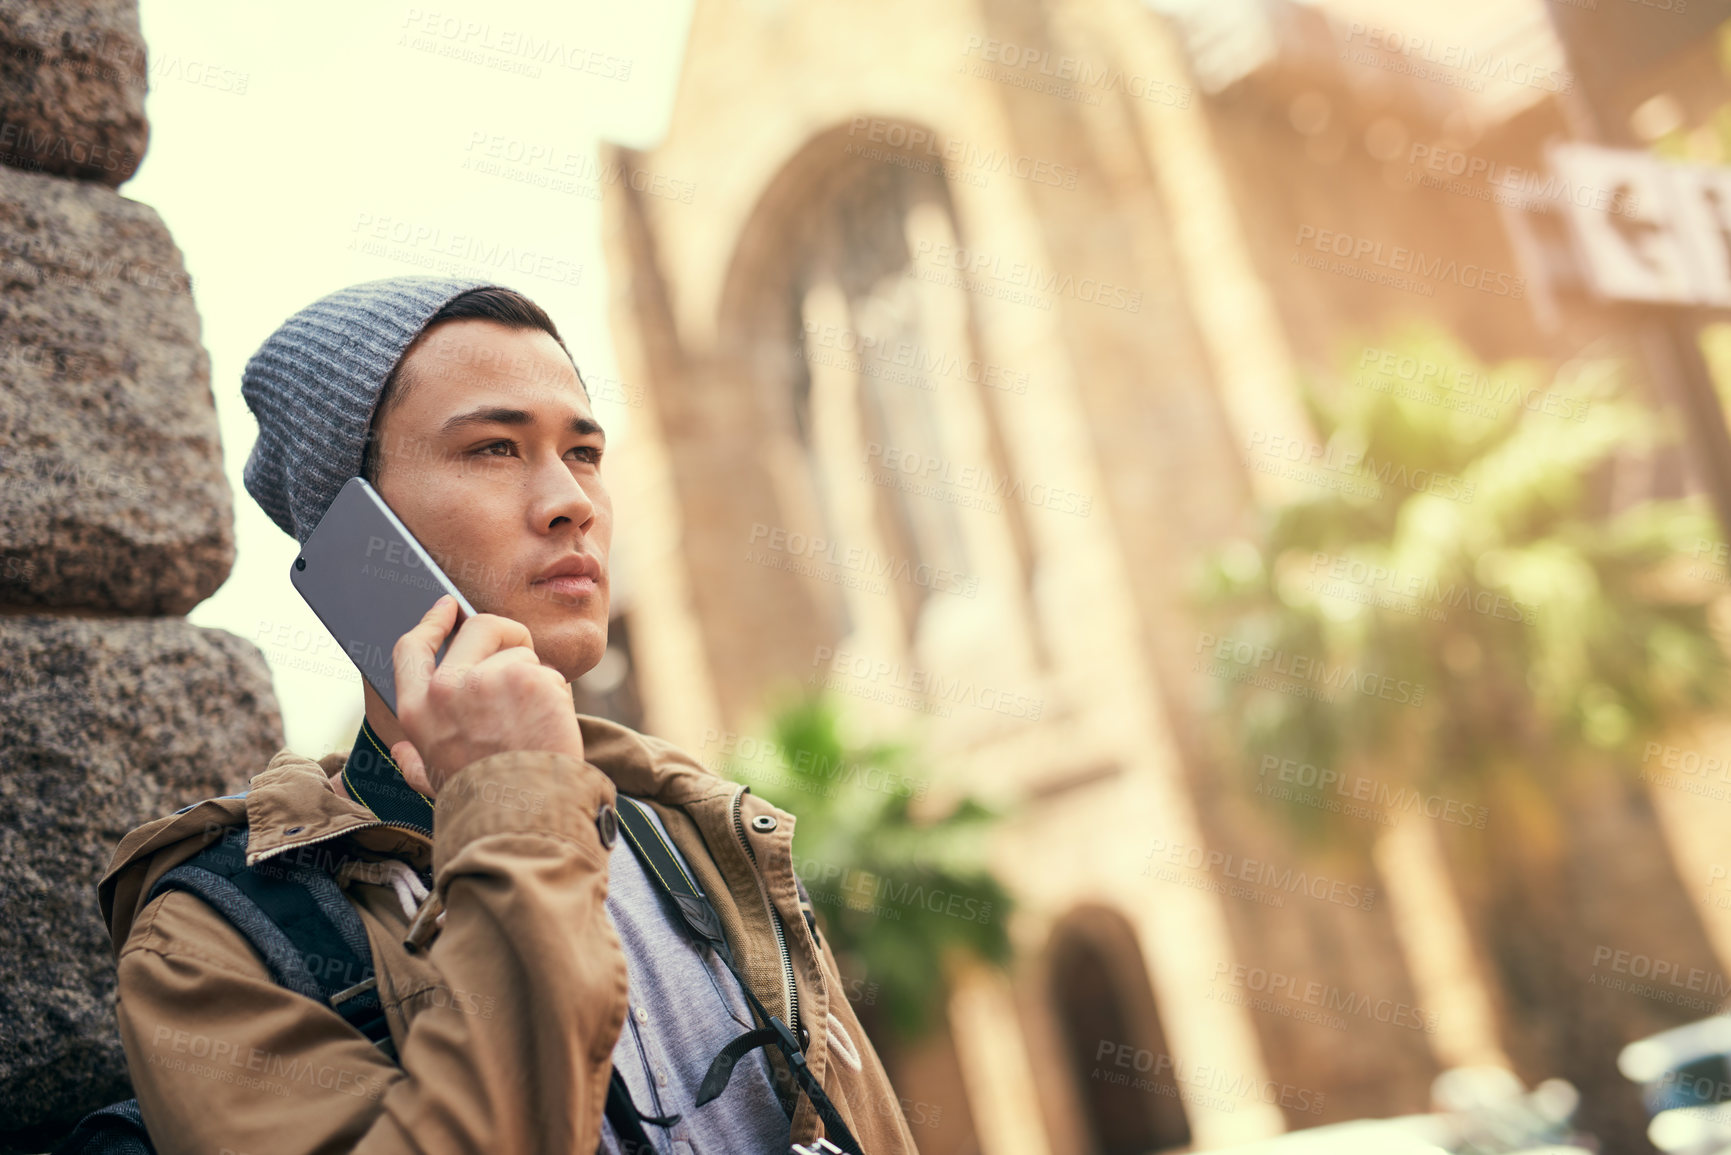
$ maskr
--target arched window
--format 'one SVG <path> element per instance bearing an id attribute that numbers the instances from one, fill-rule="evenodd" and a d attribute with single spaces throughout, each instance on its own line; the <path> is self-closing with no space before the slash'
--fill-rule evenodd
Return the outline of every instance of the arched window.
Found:
<path id="1" fill-rule="evenodd" d="M 1094 910 L 1087 918 L 1070 920 L 1055 936 L 1049 959 L 1050 995 L 1064 1049 L 1063 1064 L 1069 1071 L 1089 1136 L 1090 1150 L 1099 1155 L 1138 1155 L 1188 1146 L 1192 1140 L 1176 1074 L 1180 1065 L 1168 1048 L 1142 958 L 1128 926 L 1116 914 Z"/>
<path id="2" fill-rule="evenodd" d="M 1034 614 L 1027 511 L 1004 491 L 1010 487 L 997 406 L 1006 402 L 982 384 L 983 355 L 967 288 L 932 274 L 919 253 L 959 242 L 955 211 L 942 169 L 906 166 L 863 154 L 843 127 L 815 136 L 775 179 L 744 229 L 722 298 L 721 335 L 732 365 L 752 381 L 758 408 L 759 465 L 775 496 L 774 527 L 811 550 L 770 564 L 800 580 L 801 596 L 785 608 L 808 616 L 827 642 L 892 664 L 1007 693 L 1030 687 L 1043 672 Z M 986 711 L 969 723 L 1002 725 L 1007 719 Z"/>

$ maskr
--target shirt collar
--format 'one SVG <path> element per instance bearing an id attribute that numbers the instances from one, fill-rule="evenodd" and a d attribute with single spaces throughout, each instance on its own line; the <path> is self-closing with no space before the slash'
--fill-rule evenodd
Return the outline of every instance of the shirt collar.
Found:
<path id="1" fill-rule="evenodd" d="M 359 732 L 342 772 L 344 785 L 351 798 L 366 807 L 384 822 L 408 826 L 431 838 L 433 834 L 434 810 L 432 801 L 411 786 L 369 722 L 364 717 Z"/>

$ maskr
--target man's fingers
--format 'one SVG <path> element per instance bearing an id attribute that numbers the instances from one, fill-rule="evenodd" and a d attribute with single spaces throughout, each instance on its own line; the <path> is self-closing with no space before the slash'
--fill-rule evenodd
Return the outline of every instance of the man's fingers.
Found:
<path id="1" fill-rule="evenodd" d="M 478 673 L 512 665 L 522 665 L 534 668 L 541 668 L 542 664 L 530 647 L 520 645 L 502 649 L 465 672 Z"/>
<path id="2" fill-rule="evenodd" d="M 429 799 L 435 796 L 435 791 L 429 781 L 424 763 L 412 742 L 405 739 L 391 746 L 391 756 L 396 762 L 404 779 L 411 787 Z"/>
<path id="3" fill-rule="evenodd" d="M 462 623 L 445 654 L 440 665 L 449 664 L 459 668 L 477 665 L 500 651 L 515 647 L 528 647 L 532 650 L 532 638 L 528 628 L 516 620 L 489 613 L 480 613 Z"/>
<path id="4" fill-rule="evenodd" d="M 528 646 L 516 645 L 498 651 L 475 665 L 460 665 L 453 662 L 449 653 L 432 674 L 431 684 L 455 690 L 471 690 L 479 687 L 481 675 L 485 672 L 508 666 L 519 665 L 540 669 L 543 665 Z"/>
<path id="5" fill-rule="evenodd" d="M 419 622 L 399 639 L 393 649 L 393 670 L 400 718 L 404 705 L 411 700 L 418 701 L 425 696 L 425 689 L 433 674 L 435 650 L 450 631 L 457 612 L 456 602 L 448 595 L 441 595 Z"/>

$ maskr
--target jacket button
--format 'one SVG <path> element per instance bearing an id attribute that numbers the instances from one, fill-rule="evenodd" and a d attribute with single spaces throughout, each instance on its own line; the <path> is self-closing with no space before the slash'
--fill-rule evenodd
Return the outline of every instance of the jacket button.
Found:
<path id="1" fill-rule="evenodd" d="M 753 818 L 751 822 L 752 828 L 759 833 L 771 833 L 778 827 L 778 820 L 774 815 L 762 814 Z"/>
<path id="2" fill-rule="evenodd" d="M 618 821 L 615 809 L 611 803 L 603 802 L 598 809 L 595 821 L 600 840 L 604 848 L 611 849 L 617 840 L 618 832 Z"/>

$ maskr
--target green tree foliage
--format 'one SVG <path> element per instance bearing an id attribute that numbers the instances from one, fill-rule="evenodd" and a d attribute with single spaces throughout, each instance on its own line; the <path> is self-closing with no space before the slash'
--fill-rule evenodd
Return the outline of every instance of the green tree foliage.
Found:
<path id="1" fill-rule="evenodd" d="M 998 815 L 971 797 L 963 799 L 940 817 L 915 817 L 927 784 L 912 746 L 897 742 L 849 743 L 835 707 L 826 696 L 798 698 L 772 714 L 769 739 L 754 750 L 764 756 L 729 760 L 728 775 L 795 817 L 794 864 L 819 914 L 820 926 L 850 981 L 849 997 L 909 1042 L 941 1022 L 948 986 L 945 980 L 947 962 L 959 954 L 1002 965 L 1011 954 L 1006 925 L 1012 900 L 986 866 L 986 839 Z"/>
<path id="2" fill-rule="evenodd" d="M 1199 584 L 1214 633 L 1236 647 L 1237 660 L 1213 661 L 1219 709 L 1243 747 L 1426 788 L 1466 790 L 1514 770 L 1543 788 L 1585 756 L 1638 766 L 1642 742 L 1725 701 L 1727 655 L 1710 628 L 1711 605 L 1727 579 L 1711 553 L 1724 536 L 1703 502 L 1692 500 L 1647 501 L 1617 509 L 1607 464 L 1674 452 L 1650 409 L 1633 398 L 1618 363 L 1607 358 L 1575 360 L 1553 375 L 1531 362 L 1484 368 L 1446 336 L 1409 330 L 1388 347 L 1396 354 L 1307 386 L 1307 406 L 1324 449 L 1296 467 L 1302 497 L 1268 511 L 1261 542 L 1233 542 L 1207 562 Z M 1318 810 L 1284 807 L 1309 834 L 1323 829 Z"/>

